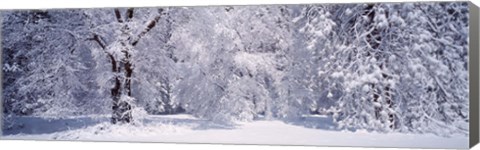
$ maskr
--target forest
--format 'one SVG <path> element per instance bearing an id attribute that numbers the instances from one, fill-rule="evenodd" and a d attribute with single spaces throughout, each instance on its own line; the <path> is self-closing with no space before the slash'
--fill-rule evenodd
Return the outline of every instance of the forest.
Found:
<path id="1" fill-rule="evenodd" d="M 453 133 L 465 138 L 469 132 L 468 41 L 469 24 L 468 2 L 429 2 L 423 3 L 320 4 L 300 5 L 216 6 L 70 9 L 22 10 L 1 10 L 1 38 L 3 82 L 3 100 L 2 131 L 15 130 L 19 118 L 61 119 L 86 116 L 106 116 L 105 126 L 134 126 L 142 123 L 149 116 L 167 116 L 184 115 L 221 125 L 228 125 L 264 121 L 297 122 L 309 116 L 322 116 L 329 119 L 332 125 L 331 131 L 354 131 L 364 130 L 368 133 L 391 134 L 431 134 L 441 137 L 450 137 Z"/>

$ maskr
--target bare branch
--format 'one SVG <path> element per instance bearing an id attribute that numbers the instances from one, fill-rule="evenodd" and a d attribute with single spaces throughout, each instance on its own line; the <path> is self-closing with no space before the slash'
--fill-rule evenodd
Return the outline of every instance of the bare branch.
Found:
<path id="1" fill-rule="evenodd" d="M 134 8 L 129 8 L 128 10 L 127 8 L 126 16 L 126 18 L 127 16 L 126 21 L 129 22 L 132 20 L 133 16 Z"/>
<path id="2" fill-rule="evenodd" d="M 118 22 L 120 23 L 124 23 L 123 22 L 120 12 L 118 8 L 116 8 L 114 9 L 115 15 L 116 17 Z"/>
<path id="3" fill-rule="evenodd" d="M 94 33 L 93 38 L 86 39 L 88 40 L 92 40 L 96 42 L 104 51 L 110 59 L 111 61 L 112 67 L 112 71 L 115 72 L 117 71 L 117 66 L 116 66 L 117 64 L 115 59 L 113 55 L 110 53 L 106 51 L 106 46 L 102 41 L 100 36 L 96 34 L 95 35 Z"/>
<path id="4" fill-rule="evenodd" d="M 138 35 L 136 39 L 133 39 L 135 40 L 131 42 L 132 47 L 133 46 L 136 46 L 141 38 L 145 36 L 150 30 L 154 28 L 160 19 L 162 15 L 163 9 L 159 9 L 158 12 L 159 10 L 159 15 L 154 18 L 154 19 L 150 21 L 145 29 Z"/>
<path id="5" fill-rule="evenodd" d="M 101 41 L 100 37 L 96 34 L 93 34 L 93 38 L 86 39 L 88 40 L 92 40 L 96 42 L 104 51 L 106 48 L 105 44 Z"/>

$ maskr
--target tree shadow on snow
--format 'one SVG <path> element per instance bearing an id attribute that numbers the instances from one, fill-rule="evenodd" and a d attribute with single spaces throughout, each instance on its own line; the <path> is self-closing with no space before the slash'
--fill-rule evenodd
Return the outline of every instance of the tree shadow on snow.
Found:
<path id="1" fill-rule="evenodd" d="M 3 127 L 2 132 L 4 136 L 20 134 L 47 134 L 65 131 L 85 128 L 96 125 L 102 123 L 109 122 L 110 117 L 99 117 L 95 118 L 89 117 L 81 117 L 57 119 L 47 119 L 39 117 L 28 117 L 25 116 L 21 117 L 14 117 L 7 125 Z M 187 126 L 194 130 L 226 129 L 228 130 L 235 129 L 237 125 L 235 124 L 216 122 L 209 120 L 201 119 L 179 118 L 169 118 L 168 115 L 159 115 L 146 118 L 141 120 L 142 124 L 147 125 L 153 125 L 158 124 L 180 126 Z"/>
<path id="2" fill-rule="evenodd" d="M 304 116 L 300 118 L 293 119 L 289 119 L 283 120 L 285 123 L 297 126 L 301 126 L 306 128 L 317 129 L 334 131 L 338 131 L 342 130 L 337 128 L 338 126 L 335 122 L 334 124 L 333 118 L 330 117 L 332 116 L 320 115 L 311 115 L 309 116 Z"/>
<path id="3" fill-rule="evenodd" d="M 6 123 L 2 130 L 2 135 L 29 134 L 46 134 L 64 131 L 78 129 L 83 128 L 97 124 L 103 122 L 108 121 L 108 118 L 98 118 L 84 117 L 72 118 L 52 119 L 48 119 L 37 117 L 28 117 L 25 116 L 21 117 L 15 117 L 8 123 Z"/>
<path id="4" fill-rule="evenodd" d="M 191 129 L 196 130 L 200 130 L 221 129 L 225 129 L 229 130 L 231 129 L 235 129 L 238 125 L 230 123 L 226 123 L 218 122 L 213 121 L 204 119 L 199 119 L 179 118 L 167 118 L 161 117 L 164 115 L 159 115 L 157 116 L 158 117 L 145 119 L 143 122 L 146 124 L 153 123 L 157 123 L 173 125 L 178 126 L 187 126 L 191 127 Z"/>

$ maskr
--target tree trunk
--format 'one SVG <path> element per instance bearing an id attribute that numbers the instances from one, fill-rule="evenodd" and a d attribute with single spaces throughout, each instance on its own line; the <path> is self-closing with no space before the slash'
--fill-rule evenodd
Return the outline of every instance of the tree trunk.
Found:
<path id="1" fill-rule="evenodd" d="M 116 63 L 119 62 L 112 58 L 112 61 L 115 67 L 118 66 L 118 68 L 111 70 L 116 74 L 114 86 L 111 90 L 111 95 L 113 104 L 112 109 L 113 113 L 111 119 L 113 124 L 120 123 L 131 123 L 133 119 L 131 111 L 132 107 L 130 102 L 126 99 L 132 97 L 131 90 L 131 79 L 133 71 L 128 48 L 124 47 L 122 51 L 125 55 L 125 56 L 119 64 Z M 123 77 L 121 76 L 123 73 Z"/>
<path id="2" fill-rule="evenodd" d="M 121 29 L 122 34 L 120 39 L 121 47 L 121 51 L 124 55 L 120 58 L 114 58 L 113 55 L 109 54 L 112 64 L 112 70 L 115 75 L 115 81 L 114 86 L 111 90 L 111 95 L 113 103 L 112 110 L 113 111 L 111 121 L 113 124 L 122 123 L 130 123 L 133 121 L 131 100 L 133 99 L 131 86 L 133 71 L 134 73 L 134 63 L 132 59 L 132 55 L 133 47 L 137 45 L 140 39 L 148 33 L 156 24 L 159 20 L 162 13 L 163 9 L 159 9 L 159 15 L 149 22 L 147 26 L 140 34 L 136 36 L 132 35 L 132 31 L 128 23 L 131 22 L 134 15 L 134 9 L 132 8 L 127 9 L 125 15 L 123 19 L 119 9 L 115 9 L 114 12 L 117 22 L 124 25 Z M 101 47 L 105 49 L 105 45 Z M 115 60 L 119 59 L 120 61 Z"/>

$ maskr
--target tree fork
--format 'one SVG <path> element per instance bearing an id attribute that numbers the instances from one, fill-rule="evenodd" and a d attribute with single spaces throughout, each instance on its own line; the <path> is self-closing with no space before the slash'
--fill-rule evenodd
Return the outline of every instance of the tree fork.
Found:
<path id="1" fill-rule="evenodd" d="M 122 94 L 126 94 L 128 97 L 132 97 L 131 90 L 131 77 L 133 70 L 129 52 L 131 50 L 127 46 L 126 41 L 121 41 L 123 48 L 122 52 L 125 54 L 125 58 L 121 62 L 118 67 L 116 74 L 118 75 L 122 73 L 126 76 L 122 79 L 116 76 L 115 83 L 115 87 L 111 90 L 116 90 L 119 98 L 121 98 Z M 112 96 L 113 102 L 117 107 L 117 109 L 113 109 L 113 113 L 112 118 L 114 124 L 118 122 L 123 123 L 131 123 L 133 119 L 131 112 L 132 107 L 131 104 L 123 99 L 119 99 L 113 94 L 116 94 L 112 92 Z M 129 7 L 126 12 L 125 17 L 126 22 L 130 22 L 132 21 L 134 9 Z M 121 30 L 125 34 L 129 32 L 128 24 L 125 24 Z M 118 9 L 115 9 L 115 14 L 120 16 L 116 18 L 122 18 Z M 122 19 L 118 19 L 119 23 L 125 23 L 120 21 Z M 125 92 L 126 93 L 122 93 L 122 91 Z M 120 81 L 123 80 L 123 84 L 122 81 Z"/>
<path id="2" fill-rule="evenodd" d="M 124 53 L 124 57 L 118 65 L 115 63 L 114 68 L 118 67 L 118 69 L 111 70 L 117 74 L 123 73 L 125 78 L 120 78 L 117 76 L 115 79 L 115 85 L 112 89 L 112 97 L 114 105 L 113 110 L 112 123 L 116 124 L 117 122 L 124 123 L 131 123 L 133 119 L 131 112 L 132 106 L 129 102 L 121 99 L 122 94 L 126 94 L 126 96 L 131 97 L 132 95 L 131 85 L 133 72 L 134 72 L 134 65 L 131 59 L 131 54 L 132 48 L 128 47 L 130 46 L 135 47 L 141 38 L 147 34 L 151 29 L 155 27 L 161 16 L 163 9 L 159 9 L 160 14 L 150 21 L 145 29 L 139 34 L 135 37 L 130 36 L 129 32 L 131 32 L 127 23 L 132 21 L 134 14 L 134 8 L 130 8 L 126 10 L 125 16 L 125 23 L 122 19 L 123 18 L 119 10 L 120 9 L 115 9 L 114 12 L 119 23 L 123 23 L 125 25 L 122 29 L 122 36 L 129 36 L 124 40 L 120 41 L 122 46 L 123 46 L 122 53 Z"/>
<path id="3" fill-rule="evenodd" d="M 120 58 L 115 58 L 113 54 L 107 51 L 107 45 L 103 39 L 99 35 L 94 33 L 92 38 L 88 38 L 87 40 L 91 40 L 96 42 L 107 55 L 110 60 L 112 67 L 111 71 L 115 74 L 114 81 L 114 86 L 110 89 L 112 101 L 112 112 L 111 123 L 115 124 L 120 123 L 131 123 L 133 119 L 131 112 L 132 107 L 130 103 L 122 99 L 122 94 L 126 94 L 126 96 L 130 97 L 132 96 L 131 85 L 132 80 L 131 80 L 134 70 L 134 65 L 131 59 L 131 49 L 127 46 L 132 46 L 133 47 L 137 45 L 141 38 L 154 28 L 160 19 L 162 15 L 163 9 L 158 9 L 159 15 L 149 22 L 144 30 L 136 36 L 131 36 L 128 34 L 130 29 L 126 23 L 131 22 L 133 18 L 134 14 L 134 8 L 128 8 L 125 13 L 125 15 L 123 18 L 119 9 L 114 9 L 114 14 L 117 22 L 124 25 L 122 29 L 121 29 L 124 34 L 123 36 L 130 36 L 125 40 L 120 41 L 124 49 L 122 51 L 125 57 L 120 60 L 116 60 Z M 120 77 L 123 72 L 124 78 Z"/>

